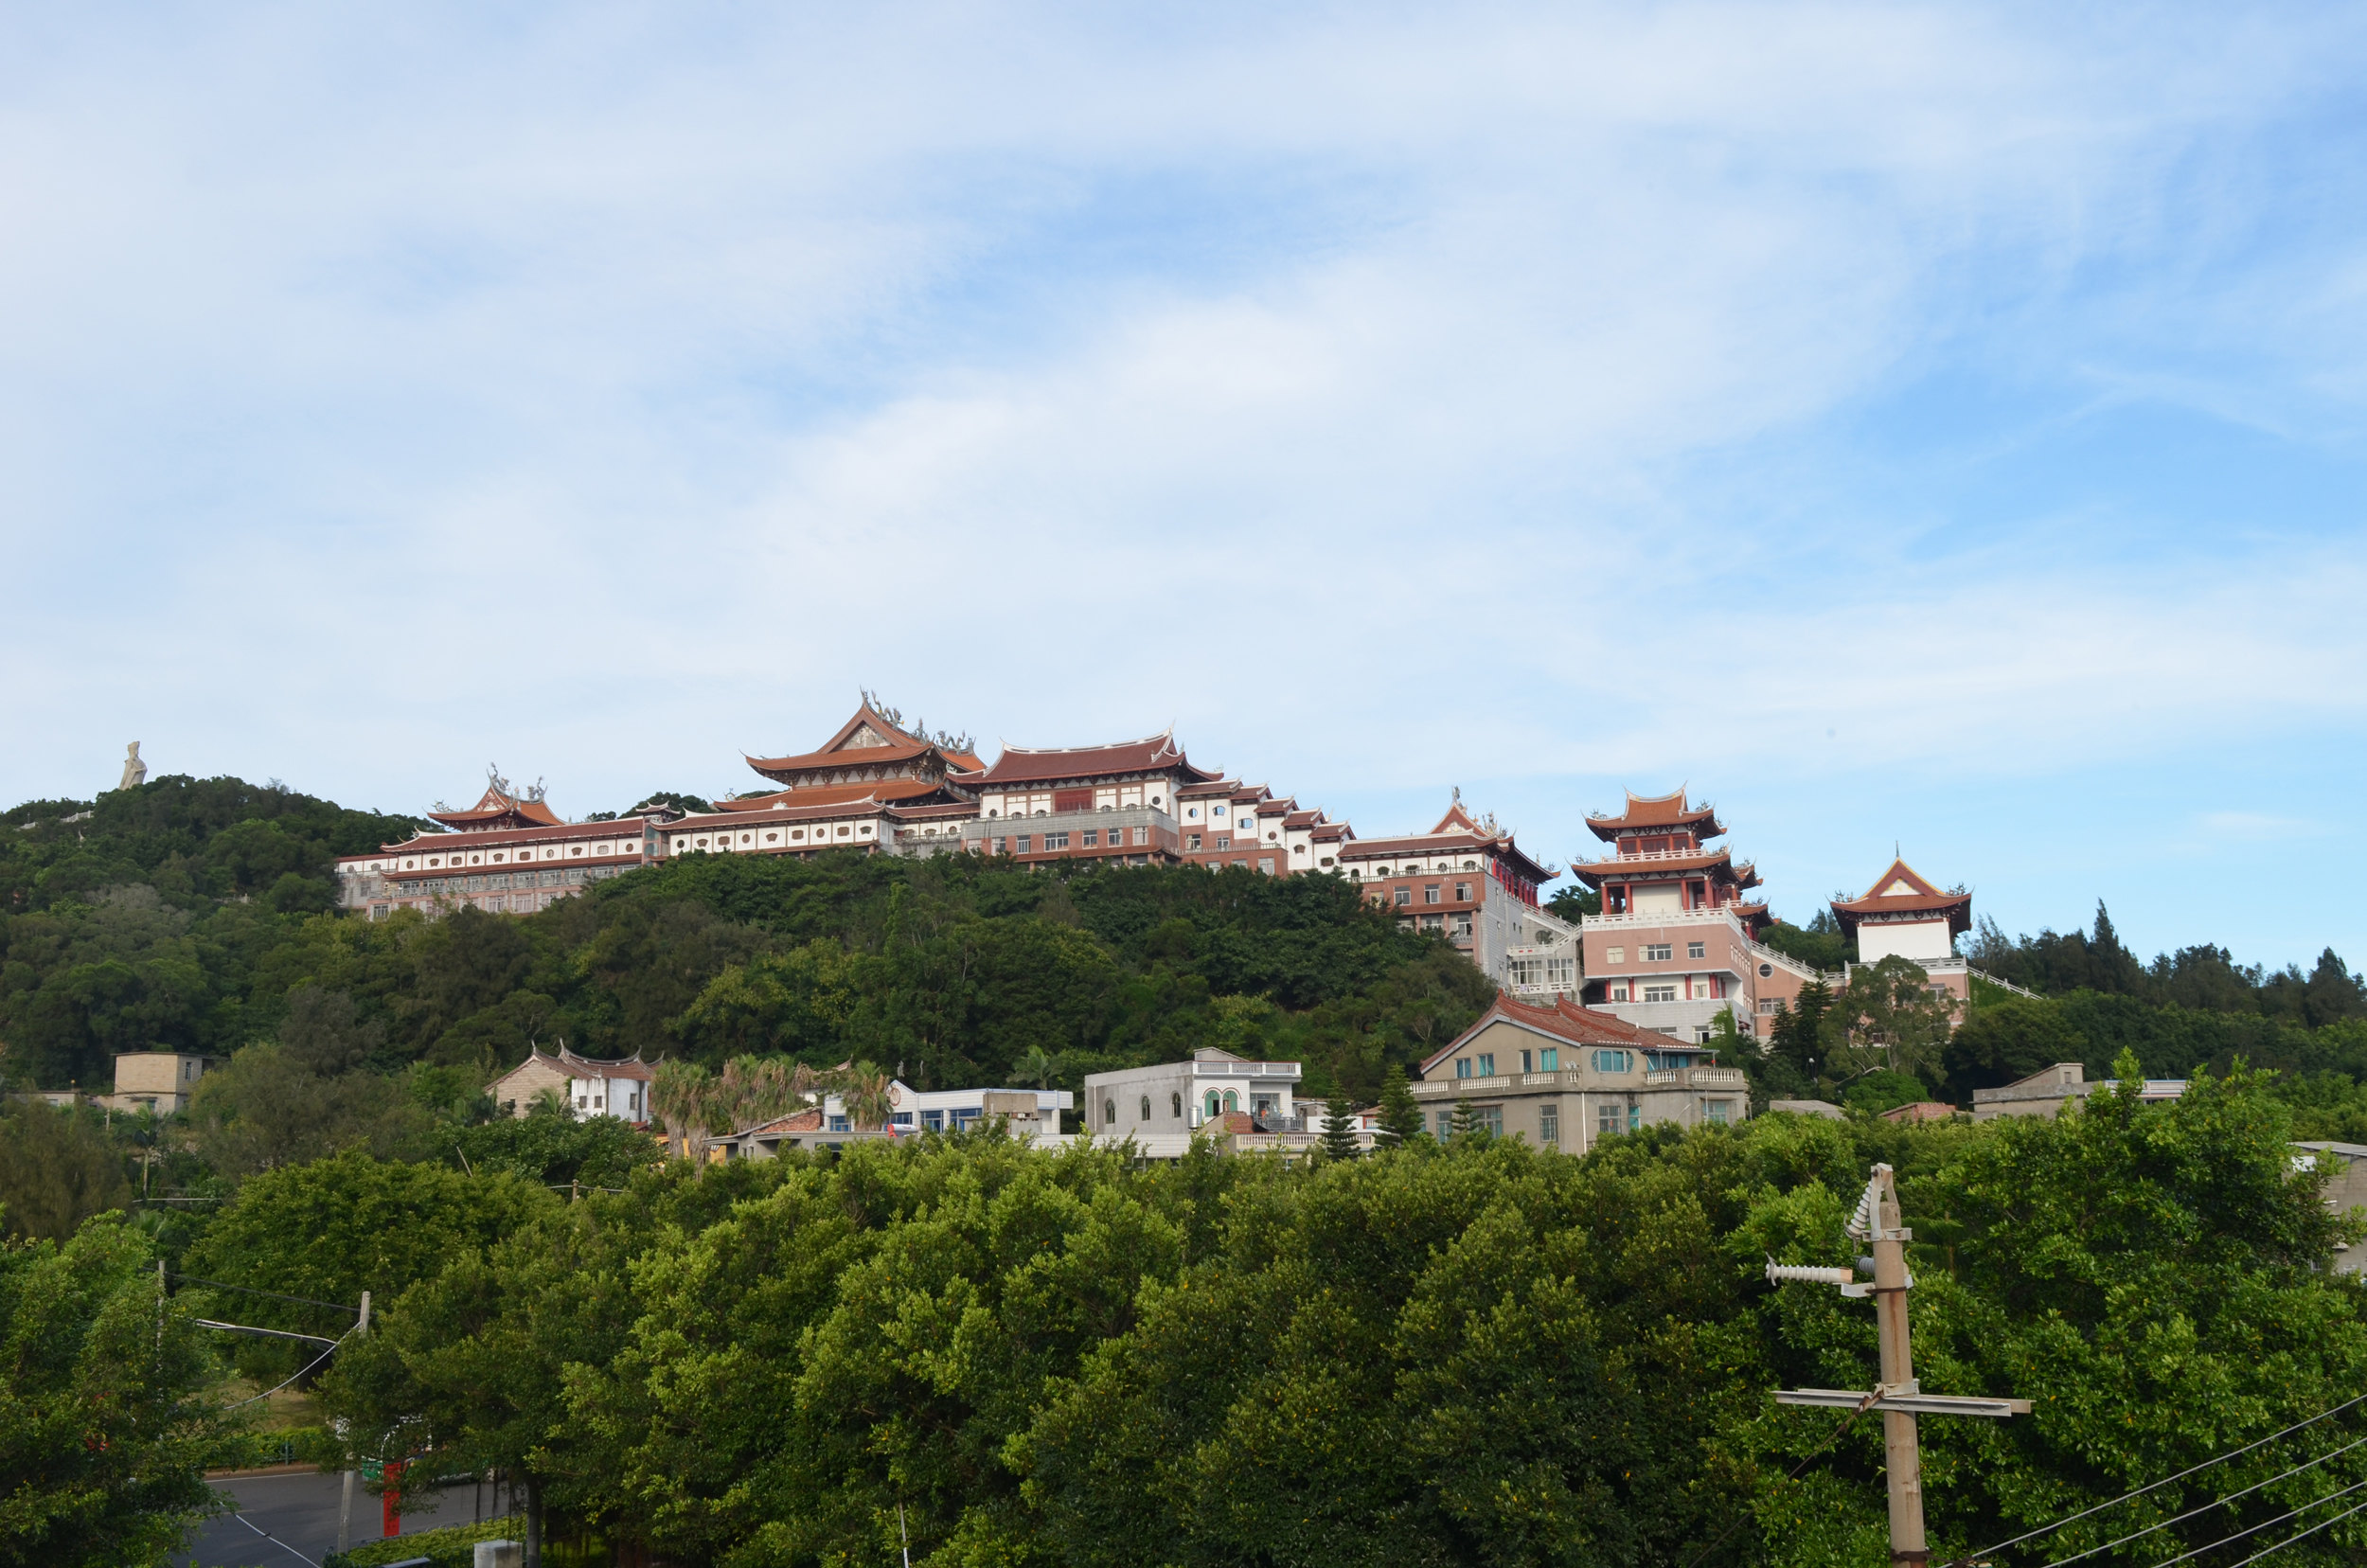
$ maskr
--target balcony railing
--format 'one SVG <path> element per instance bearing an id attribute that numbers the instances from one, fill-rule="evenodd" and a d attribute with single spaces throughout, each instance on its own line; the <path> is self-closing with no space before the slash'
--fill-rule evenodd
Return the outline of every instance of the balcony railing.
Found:
<path id="1" fill-rule="evenodd" d="M 1747 1076 L 1738 1069 L 1713 1067 L 1691 1067 L 1687 1068 L 1647 1070 L 1644 1076 L 1646 1088 L 1683 1087 L 1704 1089 L 1740 1089 L 1747 1086 Z"/>
<path id="2" fill-rule="evenodd" d="M 1677 910 L 1612 913 L 1585 916 L 1585 928 L 1629 926 L 1724 921 L 1739 932 L 1742 924 L 1730 906 L 1712 906 Z"/>
<path id="3" fill-rule="evenodd" d="M 1579 863 L 1586 870 L 1611 868 L 1626 864 L 1694 859 L 1730 852 L 1725 849 L 1700 846 L 1680 850 L 1660 850 L 1624 853 L 1595 861 Z"/>

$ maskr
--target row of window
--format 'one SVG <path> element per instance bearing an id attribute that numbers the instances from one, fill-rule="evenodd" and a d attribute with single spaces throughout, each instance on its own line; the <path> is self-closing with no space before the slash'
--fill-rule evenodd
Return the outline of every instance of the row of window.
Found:
<path id="1" fill-rule="evenodd" d="M 532 846 L 510 850 L 475 851 L 468 856 L 469 864 L 501 863 L 513 858 L 519 862 L 531 862 L 537 857 Z M 639 846 L 629 843 L 614 844 L 604 842 L 590 846 L 566 846 L 567 858 L 578 858 L 590 852 L 596 855 L 634 852 Z M 463 864 L 460 852 L 452 852 L 448 856 L 440 854 L 425 857 L 426 865 L 437 868 L 445 858 L 450 858 L 455 867 Z M 542 848 L 542 858 L 548 860 L 560 859 L 560 845 Z M 418 856 L 403 860 L 403 869 L 415 869 L 418 863 Z M 377 869 L 377 863 L 373 862 L 370 869 Z"/>
<path id="2" fill-rule="evenodd" d="M 1640 1131 L 1642 1121 L 1641 1106 L 1607 1101 L 1596 1104 L 1598 1137 Z M 1475 1129 L 1493 1136 L 1504 1135 L 1504 1111 L 1501 1105 L 1471 1106 L 1470 1114 Z M 1546 1146 L 1560 1145 L 1559 1106 L 1549 1104 L 1539 1107 L 1539 1141 Z M 1704 1101 L 1704 1115 L 1710 1126 L 1731 1126 L 1733 1102 L 1728 1100 Z M 1437 1134 L 1442 1141 L 1452 1133 L 1454 1111 L 1443 1109 L 1435 1113 Z"/>
<path id="3" fill-rule="evenodd" d="M 731 848 L 735 840 L 730 832 L 708 835 L 675 837 L 673 846 L 677 851 L 710 848 L 723 850 Z M 841 839 L 870 836 L 874 830 L 871 824 L 862 824 L 855 827 L 841 824 L 835 828 L 835 837 Z M 832 837 L 832 829 L 827 826 L 817 826 L 812 830 L 812 842 L 820 843 Z M 783 829 L 765 830 L 762 835 L 764 844 L 778 846 L 782 841 Z M 756 834 L 751 829 L 738 834 L 738 844 L 750 847 L 756 847 Z M 791 842 L 806 843 L 808 830 L 802 827 L 785 829 Z"/>
<path id="4" fill-rule="evenodd" d="M 1641 961 L 1647 963 L 1671 961 L 1673 957 L 1673 945 L 1669 943 L 1646 943 L 1639 948 Z M 1608 964 L 1620 964 L 1626 962 L 1626 947 L 1614 945 L 1606 948 L 1604 956 Z M 1703 959 L 1707 957 L 1705 941 L 1691 941 L 1686 944 L 1688 959 Z"/>
<path id="5" fill-rule="evenodd" d="M 998 855 L 1006 853 L 1025 854 L 1036 852 L 1035 846 L 1040 839 L 1042 852 L 1068 851 L 1072 846 L 1072 833 L 1066 830 L 1031 834 L 1019 834 L 1006 839 L 999 837 L 991 839 L 991 853 Z M 1105 846 L 1105 829 L 1087 829 L 1074 834 L 1078 848 L 1096 848 Z M 1128 844 L 1126 828 L 1106 829 L 1106 845 L 1112 848 Z M 1147 826 L 1131 829 L 1131 843 L 1138 846 L 1148 846 L 1150 830 Z"/>
<path id="6" fill-rule="evenodd" d="M 1447 917 L 1443 915 L 1430 914 L 1419 917 L 1419 930 L 1425 934 L 1444 935 L 1448 933 Z M 1452 935 L 1458 939 L 1469 939 L 1473 933 L 1473 916 L 1467 911 L 1452 916 Z M 1400 930 L 1415 930 L 1414 921 L 1400 918 L 1399 926 Z"/>
<path id="7" fill-rule="evenodd" d="M 1433 905 L 1442 903 L 1443 884 L 1426 884 L 1422 890 L 1422 903 Z M 1395 890 L 1394 901 L 1397 906 L 1403 907 L 1412 904 L 1414 889 L 1410 887 L 1399 887 Z M 1454 885 L 1453 898 L 1456 902 L 1467 902 L 1471 900 L 1471 884 L 1458 882 Z"/>
<path id="8" fill-rule="evenodd" d="M 1624 1074 L 1633 1070 L 1633 1053 L 1628 1050 L 1596 1048 L 1590 1053 L 1593 1070 L 1601 1074 Z M 1558 1047 L 1544 1047 L 1535 1051 L 1523 1050 L 1519 1053 L 1521 1073 L 1559 1071 Z M 1456 1060 L 1455 1066 L 1457 1078 L 1486 1078 L 1496 1075 L 1495 1054 L 1484 1052 Z"/>
<path id="9" fill-rule="evenodd" d="M 1458 869 L 1450 863 L 1443 863 L 1435 866 L 1426 867 L 1418 863 L 1408 863 L 1395 869 L 1388 865 L 1382 865 L 1372 868 L 1371 875 L 1378 879 L 1398 875 L 1410 877 L 1423 875 L 1426 870 L 1433 873 Z M 1475 872 L 1481 868 L 1477 860 L 1467 860 L 1461 863 L 1459 869 L 1468 872 Z M 1358 879 L 1363 874 L 1361 867 L 1350 869 L 1351 879 Z"/>

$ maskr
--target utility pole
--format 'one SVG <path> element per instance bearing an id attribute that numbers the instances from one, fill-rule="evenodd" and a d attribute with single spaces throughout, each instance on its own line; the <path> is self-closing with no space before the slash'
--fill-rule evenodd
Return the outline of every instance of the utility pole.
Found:
<path id="1" fill-rule="evenodd" d="M 1906 1265 L 1905 1245 L 1913 1235 L 1901 1222 L 1892 1167 L 1878 1163 L 1848 1228 L 1849 1236 L 1871 1244 L 1873 1278 L 1872 1285 L 1857 1283 L 1852 1268 L 1767 1264 L 1770 1284 L 1795 1281 L 1835 1284 L 1847 1298 L 1875 1297 L 1880 1381 L 1872 1392 L 1812 1389 L 1777 1391 L 1778 1403 L 1879 1411 L 1883 1420 L 1892 1564 L 1921 1565 L 1928 1561 L 1920 1475 L 1917 1416 L 1929 1414 L 2004 1418 L 2032 1410 L 2027 1399 L 1922 1395 L 1913 1371 L 1907 1294 L 1913 1283 Z"/>
<path id="2" fill-rule="evenodd" d="M 338 1531 L 338 1550 L 341 1555 L 349 1549 L 349 1532 L 356 1471 L 349 1468 L 343 1474 Z M 360 1337 L 366 1337 L 369 1325 L 371 1295 L 365 1289 L 361 1294 L 359 1324 L 356 1332 Z"/>

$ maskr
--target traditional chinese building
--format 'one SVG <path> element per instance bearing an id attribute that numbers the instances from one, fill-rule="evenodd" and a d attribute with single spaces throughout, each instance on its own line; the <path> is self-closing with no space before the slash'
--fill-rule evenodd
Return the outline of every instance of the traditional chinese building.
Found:
<path id="1" fill-rule="evenodd" d="M 1708 842 L 1727 833 L 1711 806 L 1690 804 L 1682 790 L 1662 797 L 1628 796 L 1619 816 L 1589 815 L 1588 828 L 1614 852 L 1607 859 L 1572 865 L 1572 875 L 1601 895 L 1602 912 L 1584 920 L 1585 1002 L 1663 1034 L 1698 1042 L 1709 1039 L 1718 1014 L 1730 1014 L 1738 1034 L 1758 1034 L 1818 971 L 1761 944 L 1756 938 L 1770 921 L 1766 902 L 1748 896 L 1760 882 L 1753 864 Z"/>
<path id="2" fill-rule="evenodd" d="M 792 756 L 746 758 L 751 769 L 783 788 L 719 802 L 714 811 L 687 815 L 666 829 L 667 853 L 754 853 L 809 855 L 829 848 L 856 848 L 873 852 L 924 853 L 959 846 L 960 823 L 976 815 L 978 806 L 959 781 L 984 771 L 965 738 L 928 735 L 923 725 L 905 729 L 899 716 L 866 695 L 855 714 L 815 751 Z"/>
<path id="3" fill-rule="evenodd" d="M 1525 854 L 1491 816 L 1474 819 L 1465 809 L 1458 793 L 1448 811 L 1428 833 L 1367 840 L 1343 840 L 1335 857 L 1349 879 L 1364 886 L 1368 899 L 1393 911 L 1405 928 L 1443 935 L 1507 991 L 1532 999 L 1575 994 L 1580 982 L 1576 929 L 1539 907 L 1539 890 L 1560 872 Z"/>
<path id="4" fill-rule="evenodd" d="M 440 828 L 366 855 L 345 856 L 336 864 L 341 906 L 380 919 L 405 906 L 430 913 L 465 904 L 498 913 L 531 913 L 593 882 L 645 864 L 661 853 L 660 825 L 670 812 L 662 809 L 597 822 L 566 823 L 549 808 L 540 786 L 518 791 L 494 769 L 480 801 L 464 811 L 440 808 L 428 814 Z"/>
<path id="5" fill-rule="evenodd" d="M 1010 857 L 1028 864 L 1091 858 L 1134 864 L 1181 863 L 1180 794 L 1187 786 L 1215 782 L 1220 775 L 1192 763 L 1169 732 L 1135 740 L 1077 748 L 1004 748 L 992 765 L 960 782 L 977 800 L 978 815 L 962 827 L 963 846 L 973 852 Z"/>
<path id="6" fill-rule="evenodd" d="M 1873 965 L 1891 955 L 1904 957 L 1925 970 L 1934 992 L 1948 996 L 1959 1011 L 1969 1000 L 1970 969 L 1967 960 L 1955 953 L 1954 937 L 1970 930 L 1970 893 L 1962 888 L 1942 892 L 1898 858 L 1859 899 L 1834 901 L 1830 907 L 1845 932 L 1857 939 L 1857 966 Z"/>

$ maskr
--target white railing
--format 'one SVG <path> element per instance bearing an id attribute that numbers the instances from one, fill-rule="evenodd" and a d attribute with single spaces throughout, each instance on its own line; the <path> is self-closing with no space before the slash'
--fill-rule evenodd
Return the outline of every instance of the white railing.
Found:
<path id="1" fill-rule="evenodd" d="M 1618 854 L 1603 860 L 1577 863 L 1587 869 L 1611 868 L 1624 864 L 1700 858 L 1730 852 L 1703 846 L 1681 850 L 1658 850 Z"/>
<path id="2" fill-rule="evenodd" d="M 2017 995 L 2033 1000 L 2046 1000 L 2041 994 L 2003 980 L 1984 971 L 1971 968 L 1967 960 L 1966 964 L 1967 974 L 1998 987 Z"/>
<path id="3" fill-rule="evenodd" d="M 1747 1081 L 1746 1076 L 1738 1069 L 1708 1067 L 1646 1070 L 1644 1080 L 1646 1087 L 1687 1086 L 1704 1088 L 1735 1088 L 1744 1086 Z"/>
<path id="4" fill-rule="evenodd" d="M 1824 979 L 1826 972 L 1805 961 L 1769 947 L 1745 935 L 1744 947 L 1753 955 L 1764 960 L 1770 960 L 1798 970 L 1804 970 L 1813 976 Z"/>
<path id="5" fill-rule="evenodd" d="M 1589 929 L 1600 926 L 1642 926 L 1684 923 L 1723 921 L 1740 931 L 1741 921 L 1727 905 L 1711 907 L 1651 912 L 1632 912 L 1589 915 L 1584 918 L 1584 926 Z"/>

